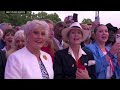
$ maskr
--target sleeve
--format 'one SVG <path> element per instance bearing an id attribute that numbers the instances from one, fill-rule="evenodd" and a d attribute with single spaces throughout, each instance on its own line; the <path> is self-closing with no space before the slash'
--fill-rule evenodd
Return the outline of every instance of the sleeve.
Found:
<path id="1" fill-rule="evenodd" d="M 91 65 L 90 67 L 91 71 L 90 69 L 91 73 L 90 71 L 89 74 L 92 79 L 96 79 L 96 69 L 95 65 Z M 89 57 L 90 55 L 90 60 L 94 60 L 94 57 L 91 51 L 90 53 Z"/>
<path id="2" fill-rule="evenodd" d="M 13 54 L 12 54 L 8 57 L 5 69 L 5 79 L 22 79 L 22 67 L 21 63 L 19 59 L 20 59 L 22 58 L 18 58 Z"/>
<path id="3" fill-rule="evenodd" d="M 106 59 L 106 56 L 105 55 L 101 57 L 99 54 L 98 49 L 96 52 L 96 49 L 92 47 L 88 46 L 83 47 L 91 51 L 94 57 L 94 59 L 96 62 L 95 66 L 96 70 L 96 74 L 98 77 L 99 73 L 106 71 L 105 70 L 109 65 L 109 64 Z"/>
<path id="4" fill-rule="evenodd" d="M 5 70 L 6 60 L 7 60 L 4 52 L 0 51 L 0 79 L 4 79 L 4 74 Z"/>
<path id="5" fill-rule="evenodd" d="M 96 69 L 95 65 L 91 65 L 88 70 L 89 75 L 91 78 L 92 79 L 96 79 Z M 93 55 L 91 51 L 86 48 L 83 48 L 83 49 L 87 54 L 89 58 L 89 60 L 95 60 Z"/>
<path id="6" fill-rule="evenodd" d="M 56 52 L 55 55 L 53 66 L 54 74 L 54 79 L 63 79 L 63 74 L 64 76 L 62 69 L 62 64 L 61 59 L 62 61 L 61 57 L 60 52 Z"/>

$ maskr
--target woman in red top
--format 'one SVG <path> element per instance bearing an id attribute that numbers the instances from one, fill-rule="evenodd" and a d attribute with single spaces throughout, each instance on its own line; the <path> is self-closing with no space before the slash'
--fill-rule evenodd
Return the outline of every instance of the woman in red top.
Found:
<path id="1" fill-rule="evenodd" d="M 54 31 L 53 32 L 54 25 L 52 21 L 48 19 L 43 20 L 49 25 L 49 33 L 48 38 L 45 43 L 43 47 L 40 49 L 48 53 L 48 55 L 49 53 L 52 58 L 53 61 L 54 59 L 54 48 L 53 50 L 54 46 L 53 43 Z"/>

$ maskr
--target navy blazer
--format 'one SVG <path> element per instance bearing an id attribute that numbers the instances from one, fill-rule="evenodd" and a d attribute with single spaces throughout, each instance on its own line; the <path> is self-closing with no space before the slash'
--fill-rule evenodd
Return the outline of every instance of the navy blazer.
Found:
<path id="1" fill-rule="evenodd" d="M 75 79 L 76 77 L 75 73 L 76 73 L 77 68 L 75 59 L 69 54 L 68 53 L 68 48 L 62 50 L 60 50 L 55 53 L 54 63 L 53 65 L 54 75 L 54 79 Z M 80 58 L 82 64 L 84 65 L 84 63 L 88 63 L 89 60 L 94 60 L 94 58 L 91 52 L 86 49 L 83 49 L 83 51 L 88 55 L 82 55 Z M 89 75 L 92 79 L 96 79 L 95 65 L 90 65 L 92 66 L 85 66 L 88 71 Z"/>
<path id="2" fill-rule="evenodd" d="M 5 70 L 6 62 L 7 61 L 6 56 L 4 51 L 0 50 L 0 79 L 4 79 L 4 74 Z"/>

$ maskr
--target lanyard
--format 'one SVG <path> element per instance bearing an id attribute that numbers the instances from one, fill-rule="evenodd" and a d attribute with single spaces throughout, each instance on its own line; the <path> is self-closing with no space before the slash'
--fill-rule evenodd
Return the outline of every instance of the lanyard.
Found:
<path id="1" fill-rule="evenodd" d="M 112 60 L 112 59 L 113 58 L 109 57 L 110 68 L 112 69 L 112 72 L 114 72 L 114 66 Z M 105 47 L 105 49 L 108 54 L 108 51 Z"/>
<path id="2" fill-rule="evenodd" d="M 110 56 L 109 59 L 110 68 L 112 71 L 113 73 L 114 71 L 114 66 L 112 60 L 112 58 Z M 108 54 L 108 51 L 105 47 L 105 50 Z M 101 48 L 100 49 L 102 52 Z"/>

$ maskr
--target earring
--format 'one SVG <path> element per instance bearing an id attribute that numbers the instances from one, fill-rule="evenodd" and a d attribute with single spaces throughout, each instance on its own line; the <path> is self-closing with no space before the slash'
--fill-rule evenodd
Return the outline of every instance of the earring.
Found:
<path id="1" fill-rule="evenodd" d="M 70 40 L 66 41 L 69 42 L 69 41 Z"/>

